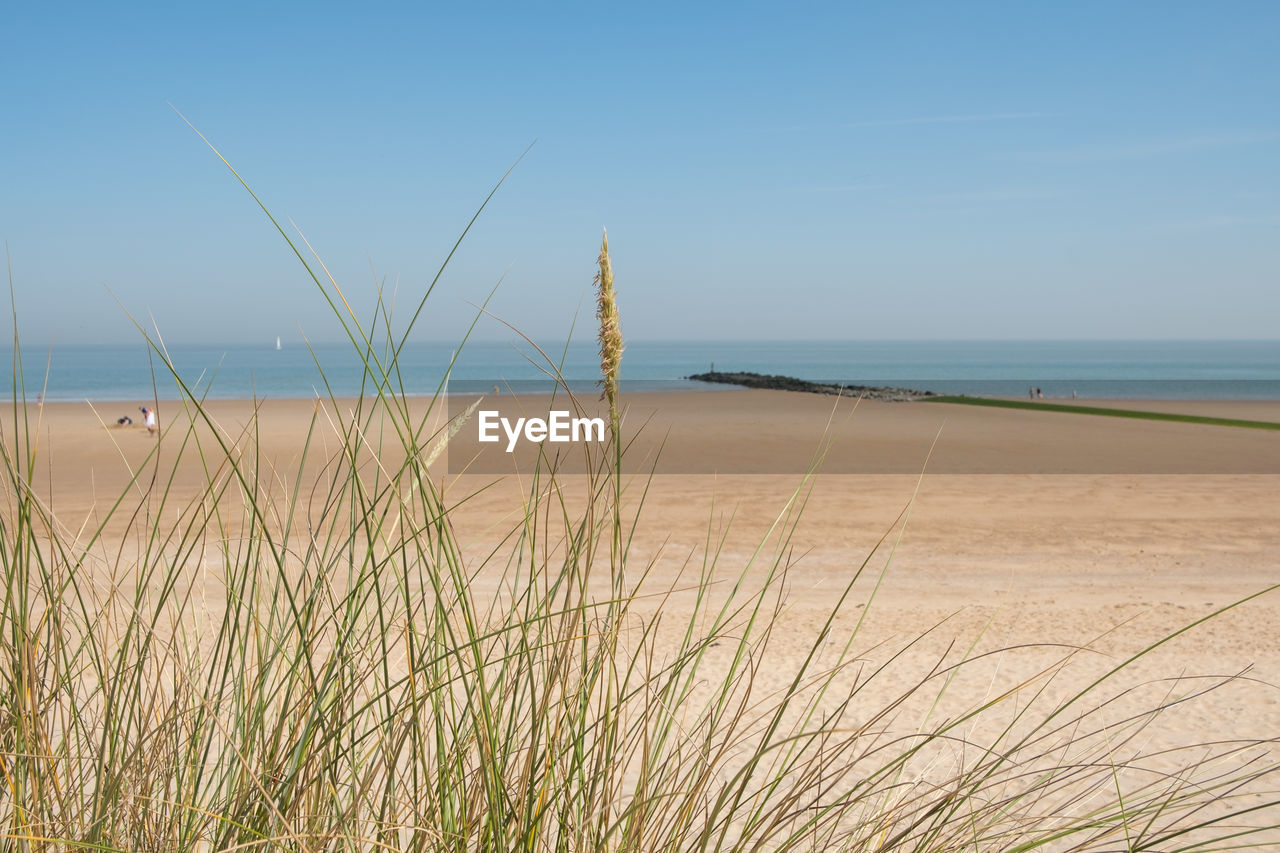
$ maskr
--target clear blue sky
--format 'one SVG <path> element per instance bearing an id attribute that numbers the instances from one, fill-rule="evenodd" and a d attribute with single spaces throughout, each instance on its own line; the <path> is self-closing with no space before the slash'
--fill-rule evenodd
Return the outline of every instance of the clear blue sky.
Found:
<path id="1" fill-rule="evenodd" d="M 0 27 L 0 236 L 9 244 L 22 332 L 28 344 L 135 341 L 123 308 L 156 321 L 169 339 L 215 342 L 336 338 L 336 326 L 288 248 L 218 160 L 167 105 L 170 101 L 219 147 L 278 216 L 294 220 L 361 307 L 380 278 L 397 289 L 400 308 L 415 300 L 492 184 L 536 140 L 463 246 L 430 307 L 422 336 L 449 339 L 502 276 L 493 311 L 545 341 L 561 340 L 575 311 L 590 317 L 590 286 L 601 227 L 609 228 L 625 332 L 632 338 L 1276 338 L 1280 301 L 1280 2 L 994 3 L 415 4 L 59 3 L 10 3 Z M 508 336 L 490 321 L 482 336 Z"/>

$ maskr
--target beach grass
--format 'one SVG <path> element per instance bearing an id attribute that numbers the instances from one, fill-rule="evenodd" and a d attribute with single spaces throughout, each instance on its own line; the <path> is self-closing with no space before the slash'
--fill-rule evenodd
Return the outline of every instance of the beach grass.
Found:
<path id="1" fill-rule="evenodd" d="M 921 398 L 925 402 L 1054 412 L 1061 413 L 1182 423 L 1265 430 L 1280 430 L 1280 422 L 1214 417 L 1176 413 L 1071 404 L 960 395 L 939 395 Z"/>
<path id="2" fill-rule="evenodd" d="M 1000 654 L 951 643 L 921 668 L 914 653 L 944 626 L 923 626 L 870 667 L 863 625 L 899 528 L 850 565 L 817 629 L 773 684 L 778 635 L 786 632 L 787 576 L 799 557 L 793 538 L 818 470 L 795 479 L 767 536 L 744 552 L 708 521 L 705 543 L 673 583 L 653 582 L 658 555 L 633 553 L 631 541 L 651 481 L 623 475 L 620 401 L 612 395 L 610 446 L 587 457 L 587 475 L 563 475 L 546 459 L 522 481 L 522 509 L 495 543 L 476 545 L 455 532 L 455 516 L 470 496 L 430 465 L 452 430 L 438 393 L 422 411 L 409 406 L 397 357 L 421 309 L 399 333 L 384 302 L 362 323 L 337 284 L 280 229 L 346 330 L 369 390 L 354 401 L 320 398 L 295 469 L 277 469 L 255 442 L 255 421 L 234 432 L 219 424 L 171 364 L 158 334 L 139 330 L 185 398 L 126 491 L 100 504 L 91 522 L 66 525 L 39 484 L 45 460 L 15 362 L 14 422 L 4 425 L 0 536 L 0 839 L 8 850 L 225 851 L 1194 850 L 1245 848 L 1276 820 L 1271 742 L 1207 740 L 1144 752 L 1145 738 L 1167 710 L 1233 678 L 1171 678 L 1137 707 L 1111 715 L 1140 689 L 1129 676 L 1135 664 L 1197 622 L 1148 645 L 1059 696 L 1060 673 L 1087 650 L 1046 646 L 1047 662 L 955 713 L 934 712 L 957 677 Z M 603 384 L 616 380 L 622 343 L 606 245 L 600 251 Z M 180 494 L 173 474 L 182 461 L 199 463 L 204 481 L 195 497 Z"/>

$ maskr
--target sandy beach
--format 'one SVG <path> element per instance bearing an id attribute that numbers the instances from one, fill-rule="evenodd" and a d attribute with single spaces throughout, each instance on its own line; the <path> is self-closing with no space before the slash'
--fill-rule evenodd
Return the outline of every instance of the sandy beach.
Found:
<path id="1" fill-rule="evenodd" d="M 882 593 L 884 603 L 933 610 L 1015 604 L 1088 613 L 1090 608 L 1186 608 L 1194 614 L 1280 581 L 1280 432 L 923 403 L 842 403 L 834 410 L 831 398 L 769 390 L 638 395 L 627 399 L 629 420 L 644 423 L 634 447 L 633 489 L 658 459 L 635 541 L 637 554 L 695 548 L 732 516 L 731 547 L 747 548 L 760 539 L 806 474 L 823 439 L 831 441 L 795 535 L 797 591 L 819 586 L 861 561 L 907 508 L 911 511 Z M 164 435 L 158 443 L 139 425 L 116 427 L 118 404 L 52 403 L 28 408 L 39 458 L 35 482 L 63 524 L 79 528 L 130 487 L 137 496 L 147 490 L 147 455 L 156 449 L 166 472 L 176 457 L 170 504 L 181 505 L 205 488 L 213 460 L 196 456 L 184 442 L 187 419 L 179 403 L 160 404 Z M 303 400 L 267 400 L 255 411 L 249 401 L 213 401 L 207 407 L 229 448 L 255 447 L 286 485 L 318 475 L 335 444 L 329 405 Z M 453 475 L 438 461 L 440 481 L 457 494 L 489 486 L 460 509 L 455 521 L 463 531 L 497 531 L 518 513 L 522 479 L 485 472 Z M 1280 421 L 1280 401 L 1135 401 L 1125 407 Z M 1280 663 L 1280 638 L 1259 630 L 1237 638 L 1242 653 L 1257 643 L 1254 664 Z M 449 444 L 450 467 L 465 467 L 478 448 L 474 430 L 464 429 Z M 506 460 L 516 470 L 531 460 L 518 450 Z M 1259 618 L 1280 604 L 1265 600 L 1253 605 Z M 1096 620 L 1064 618 L 1064 623 L 1086 628 Z M 13 422 L 12 406 L 0 407 L 6 428 Z M 525 401 L 531 411 L 546 401 Z"/>
<path id="2" fill-rule="evenodd" d="M 866 661 L 882 661 L 923 633 L 933 632 L 895 662 L 901 677 L 876 689 L 883 698 L 940 659 L 1012 646 L 1028 647 L 966 671 L 948 690 L 957 710 L 1056 664 L 1070 645 L 1089 648 L 1054 680 L 1046 695 L 1061 698 L 1154 641 L 1280 581 L 1280 432 L 923 403 L 843 403 L 834 412 L 831 398 L 771 391 L 726 391 L 629 397 L 628 423 L 639 421 L 662 441 L 636 447 L 643 456 L 662 443 L 654 476 L 630 475 L 631 502 L 648 487 L 631 545 L 632 566 L 651 566 L 647 589 L 680 588 L 682 574 L 698 568 L 710 542 L 721 542 L 717 570 L 727 581 L 749 566 L 761 541 L 773 553 L 770 529 L 798 488 L 812 488 L 784 551 L 788 570 L 768 677 L 778 682 L 809 650 L 835 597 L 865 563 L 847 619 L 862 620 L 858 642 Z M 1280 594 L 1269 594 L 1216 617 L 1161 646 L 1117 683 L 1150 703 L 1206 685 L 1192 678 L 1246 675 L 1188 703 L 1169 708 L 1144 734 L 1147 749 L 1225 738 L 1274 738 L 1280 729 Z M 139 427 L 114 427 L 120 406 L 59 403 L 29 409 L 33 425 L 39 417 L 36 487 L 68 529 L 91 529 L 107 503 L 126 491 L 145 503 L 149 452 L 177 462 L 167 512 L 197 500 L 218 460 L 184 448 L 184 411 L 172 402 L 159 406 L 163 436 L 158 442 Z M 323 476 L 324 461 L 335 446 L 328 403 L 268 399 L 257 411 L 244 400 L 208 404 L 229 447 L 252 448 L 278 472 L 280 495 Z M 465 552 L 477 560 L 497 549 L 518 519 L 527 479 L 486 473 L 453 475 L 441 461 L 436 467 L 448 494 L 468 497 L 452 518 Z M 1130 404 L 1166 411 L 1280 421 L 1280 402 L 1147 402 Z M 450 446 L 450 467 L 476 451 L 474 431 L 464 429 Z M 806 479 L 811 456 L 825 435 L 832 442 L 821 475 Z M 662 605 L 673 616 L 690 603 L 676 593 Z M 6 433 L 14 414 L 5 408 Z"/>

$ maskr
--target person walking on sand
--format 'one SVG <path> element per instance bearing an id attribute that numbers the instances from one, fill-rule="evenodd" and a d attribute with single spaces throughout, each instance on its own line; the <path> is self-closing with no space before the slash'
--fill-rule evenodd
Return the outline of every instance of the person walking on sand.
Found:
<path id="1" fill-rule="evenodd" d="M 155 411 L 145 407 L 139 407 L 144 416 L 144 424 L 149 434 L 153 435 L 158 433 L 158 423 Z"/>

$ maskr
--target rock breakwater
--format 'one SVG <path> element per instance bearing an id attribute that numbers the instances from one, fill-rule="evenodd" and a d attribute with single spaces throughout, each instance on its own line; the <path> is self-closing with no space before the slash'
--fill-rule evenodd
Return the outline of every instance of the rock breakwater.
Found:
<path id="1" fill-rule="evenodd" d="M 745 372 L 730 372 L 712 371 L 690 375 L 686 379 L 711 383 L 736 385 L 748 388 L 802 392 L 860 398 L 879 401 L 911 401 L 937 396 L 931 391 L 888 386 L 872 386 L 849 383 L 825 383 L 811 382 L 793 377 Z"/>

